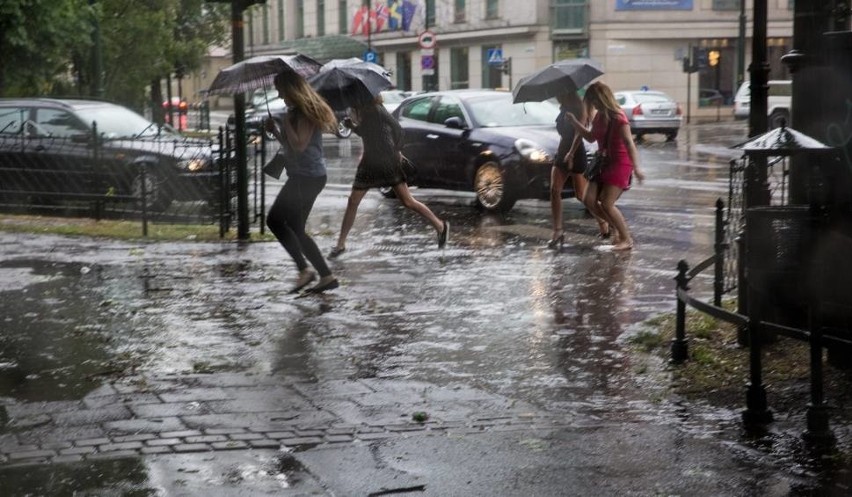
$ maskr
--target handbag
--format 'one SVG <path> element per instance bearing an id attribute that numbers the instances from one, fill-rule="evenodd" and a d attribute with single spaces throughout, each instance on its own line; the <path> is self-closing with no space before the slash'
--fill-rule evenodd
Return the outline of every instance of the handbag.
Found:
<path id="1" fill-rule="evenodd" d="M 283 154 L 280 149 L 263 167 L 262 169 L 264 173 L 276 179 L 279 179 L 286 166 Z"/>
<path id="2" fill-rule="evenodd" d="M 610 118 L 605 136 L 606 142 L 604 142 L 594 154 L 590 162 L 587 166 L 583 174 L 586 179 L 591 182 L 597 182 L 604 169 L 606 169 L 609 165 L 608 145 L 609 137 L 612 125 L 612 118 Z"/>

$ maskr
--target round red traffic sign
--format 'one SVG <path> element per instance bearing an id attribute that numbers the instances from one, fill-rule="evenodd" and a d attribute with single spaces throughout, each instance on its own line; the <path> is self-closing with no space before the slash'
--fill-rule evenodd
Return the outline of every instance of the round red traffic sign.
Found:
<path id="1" fill-rule="evenodd" d="M 419 35 L 418 40 L 419 47 L 423 49 L 431 49 L 435 47 L 437 43 L 437 38 L 434 32 L 429 30 L 425 30 Z"/>

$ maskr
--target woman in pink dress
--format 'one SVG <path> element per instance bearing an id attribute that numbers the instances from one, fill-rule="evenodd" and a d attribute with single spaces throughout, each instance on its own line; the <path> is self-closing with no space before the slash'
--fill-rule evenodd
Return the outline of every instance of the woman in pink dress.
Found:
<path id="1" fill-rule="evenodd" d="M 588 141 L 596 141 L 600 150 L 609 156 L 609 164 L 595 181 L 590 182 L 582 201 L 593 215 L 606 221 L 608 225 L 607 229 L 615 229 L 613 250 L 629 250 L 633 248 L 633 240 L 622 213 L 615 204 L 623 192 L 630 188 L 631 176 L 635 176 L 640 183 L 644 180 L 644 175 L 639 168 L 638 154 L 627 119 L 609 87 L 601 82 L 595 82 L 587 88 L 584 99 L 596 112 L 589 130 L 572 114 L 568 116 L 579 134 Z"/>

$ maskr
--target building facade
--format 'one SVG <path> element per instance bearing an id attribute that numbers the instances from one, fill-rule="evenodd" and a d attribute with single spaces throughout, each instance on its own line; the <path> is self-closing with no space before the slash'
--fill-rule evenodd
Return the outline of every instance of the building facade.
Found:
<path id="1" fill-rule="evenodd" d="M 700 90 L 716 90 L 729 105 L 742 78 L 749 79 L 747 71 L 751 55 L 752 12 L 749 4 L 743 12 L 739 0 L 370 0 L 369 6 L 362 0 L 270 0 L 246 10 L 246 55 L 300 52 L 322 59 L 345 57 L 373 57 L 392 72 L 398 88 L 408 90 L 464 88 L 512 88 L 522 76 L 557 60 L 587 56 L 599 60 L 606 72 L 605 80 L 614 90 L 648 88 L 664 91 L 684 105 L 689 101 L 699 115 L 705 102 L 698 98 Z M 779 57 L 792 49 L 793 0 L 767 0 L 770 79 L 788 79 L 788 74 Z M 684 73 L 684 59 L 696 56 L 707 62 L 697 73 Z"/>

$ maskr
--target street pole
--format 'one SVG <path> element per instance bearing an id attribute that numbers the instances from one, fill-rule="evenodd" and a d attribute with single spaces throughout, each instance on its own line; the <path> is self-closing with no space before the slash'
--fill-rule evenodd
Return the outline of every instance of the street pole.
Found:
<path id="1" fill-rule="evenodd" d="M 245 96 L 242 92 L 234 95 L 235 134 L 237 190 L 237 240 L 246 240 L 250 239 L 248 208 L 248 176 L 246 147 L 247 143 L 245 129 Z M 244 58 L 244 41 L 243 6 L 241 1 L 233 0 L 231 4 L 232 8 L 231 17 L 232 25 L 233 55 L 233 63 L 241 62 Z"/>
<path id="2" fill-rule="evenodd" d="M 739 29 L 737 52 L 737 83 L 736 87 L 737 89 L 741 86 L 745 79 L 745 53 L 746 27 L 745 0 L 740 0 Z"/>

